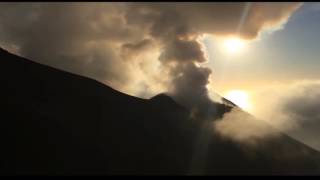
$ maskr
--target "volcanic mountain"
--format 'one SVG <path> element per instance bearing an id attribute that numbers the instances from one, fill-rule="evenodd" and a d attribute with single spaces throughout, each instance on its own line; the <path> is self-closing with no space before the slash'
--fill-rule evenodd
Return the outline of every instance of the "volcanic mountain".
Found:
<path id="1" fill-rule="evenodd" d="M 191 111 L 175 102 L 172 98 L 164 94 L 158 95 L 150 99 L 142 99 L 124 94 L 94 80 L 52 68 L 15 55 L 0 48 L 0 56 L 1 108 L 0 112 L 1 126 L 0 175 L 109 175 L 114 174 L 118 175 L 133 174 L 191 175 L 195 174 L 206 175 L 252 175 L 297 174 L 301 175 L 320 174 L 320 153 L 305 145 L 281 133 L 274 138 L 259 142 L 254 149 L 240 143 L 226 139 L 214 132 L 209 134 L 204 152 L 197 150 L 202 139 L 203 123 L 191 116 Z M 231 102 L 224 104 L 215 103 L 218 115 L 212 119 L 219 119 L 233 108 Z M 205 158 L 198 157 L 204 154 Z"/>

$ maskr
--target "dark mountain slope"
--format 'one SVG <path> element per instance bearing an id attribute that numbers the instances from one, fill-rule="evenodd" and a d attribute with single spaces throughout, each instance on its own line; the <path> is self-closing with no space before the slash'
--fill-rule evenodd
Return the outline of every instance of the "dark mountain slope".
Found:
<path id="1" fill-rule="evenodd" d="M 193 164 L 194 150 L 203 130 L 201 122 L 190 118 L 190 112 L 167 96 L 162 94 L 147 100 L 126 95 L 93 80 L 51 68 L 14 55 L 0 49 L 1 114 L 0 112 L 1 125 L 0 134 L 1 140 L 1 152 L 0 174 L 181 174 L 189 174 Z M 304 145 L 284 135 L 278 138 L 262 142 L 257 148 L 252 149 L 226 139 L 212 133 L 207 142 L 207 153 L 203 174 L 319 174 L 319 153 Z M 231 109 L 227 106 L 216 104 L 220 116 Z"/>
<path id="2" fill-rule="evenodd" d="M 13 55 L 2 50 L 0 55 L 1 107 L 1 138 L 5 141 L 1 152 L 3 156 L 0 170 L 5 173 L 74 173 L 78 174 L 115 173 L 183 173 L 183 168 L 188 162 L 188 156 L 179 158 L 180 154 L 185 154 L 189 148 L 189 140 L 188 133 L 193 129 L 182 125 L 188 117 L 188 112 L 181 106 L 163 97 L 152 99 L 150 101 L 129 96 L 116 91 L 102 84 L 90 79 L 57 70 Z M 178 159 L 169 163 L 174 157 Z"/>

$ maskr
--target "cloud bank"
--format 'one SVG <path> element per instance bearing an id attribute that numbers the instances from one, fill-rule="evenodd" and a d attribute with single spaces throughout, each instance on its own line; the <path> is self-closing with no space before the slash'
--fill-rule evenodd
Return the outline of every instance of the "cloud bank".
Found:
<path id="1" fill-rule="evenodd" d="M 279 132 L 274 129 L 268 124 L 265 121 L 259 120 L 253 116 L 244 112 L 237 108 L 233 108 L 231 112 L 225 114 L 221 120 L 215 121 L 213 122 L 213 126 L 214 130 L 224 138 L 228 138 L 234 141 L 247 144 L 248 145 L 254 145 L 260 140 L 274 137 L 279 135 Z"/>
<path id="2" fill-rule="evenodd" d="M 316 149 L 320 150 L 320 144 L 318 140 L 319 132 L 318 134 L 320 123 L 320 117 L 319 113 L 320 101 L 318 97 L 320 96 L 320 81 L 314 80 L 303 80 L 295 83 L 277 86 L 277 87 L 272 86 L 269 88 L 264 88 L 258 92 L 257 91 L 254 98 L 260 106 L 255 106 L 256 110 L 253 112 L 255 116 L 266 121 L 278 129 L 286 132 L 290 135 Z"/>

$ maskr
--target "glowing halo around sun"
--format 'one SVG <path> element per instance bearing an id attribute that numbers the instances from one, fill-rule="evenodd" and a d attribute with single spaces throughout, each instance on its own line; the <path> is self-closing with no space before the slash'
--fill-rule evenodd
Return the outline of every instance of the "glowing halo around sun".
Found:
<path id="1" fill-rule="evenodd" d="M 233 38 L 229 38 L 225 39 L 223 43 L 225 51 L 230 54 L 234 54 L 238 53 L 242 51 L 245 45 L 245 41 L 241 40 L 242 39 L 235 37 L 231 37 Z"/>
<path id="2" fill-rule="evenodd" d="M 225 96 L 225 98 L 226 98 L 231 101 L 235 104 L 241 108 L 245 110 L 249 110 L 251 109 L 251 105 L 249 97 L 247 92 L 242 90 L 232 90 L 228 92 L 227 92 Z"/>

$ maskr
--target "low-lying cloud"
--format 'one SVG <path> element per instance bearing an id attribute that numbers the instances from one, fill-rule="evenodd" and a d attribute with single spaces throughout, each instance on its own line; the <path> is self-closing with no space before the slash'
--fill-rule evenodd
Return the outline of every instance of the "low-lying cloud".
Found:
<path id="1" fill-rule="evenodd" d="M 253 116 L 245 113 L 235 108 L 230 112 L 225 114 L 221 120 L 214 122 L 214 128 L 221 136 L 239 142 L 249 144 L 254 144 L 259 140 L 270 138 L 277 136 L 279 132 L 283 132 L 316 149 L 320 150 L 319 134 L 320 120 L 319 108 L 320 106 L 320 101 L 318 97 L 320 97 L 320 81 L 316 80 L 305 80 L 290 84 L 271 85 L 267 88 L 263 88 L 257 91 L 252 99 L 255 101 Z"/>
<path id="2" fill-rule="evenodd" d="M 238 108 L 233 108 L 231 112 L 225 113 L 222 119 L 213 122 L 213 126 L 215 131 L 223 137 L 230 139 L 237 142 L 254 145 L 256 142 L 260 140 L 277 136 L 279 133 L 263 120 L 260 120 L 249 114 L 244 112 Z"/>
<path id="3" fill-rule="evenodd" d="M 320 125 L 320 116 L 319 112 L 320 102 L 320 81 L 314 80 L 304 80 L 306 81 L 301 81 L 287 85 L 283 85 L 276 88 L 272 87 L 268 89 L 261 90 L 256 93 L 255 99 L 256 103 L 254 115 L 266 121 L 278 129 L 285 132 L 303 142 L 319 150 L 320 150 L 320 145 L 318 138 L 320 134 L 318 133 Z"/>

